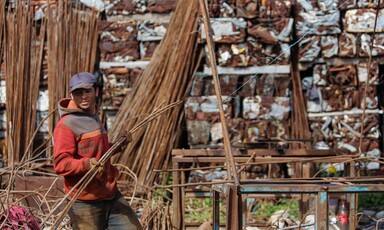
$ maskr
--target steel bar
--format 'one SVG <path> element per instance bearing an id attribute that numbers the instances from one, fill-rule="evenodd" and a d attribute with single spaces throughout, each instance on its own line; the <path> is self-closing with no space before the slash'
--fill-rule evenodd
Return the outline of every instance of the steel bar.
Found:
<path id="1" fill-rule="evenodd" d="M 217 70 L 216 59 L 214 50 L 214 46 L 212 36 L 212 29 L 210 24 L 209 19 L 207 4 L 205 0 L 199 0 L 199 4 L 204 24 L 205 31 L 209 56 L 209 60 L 212 67 L 212 73 L 215 91 L 216 96 L 219 110 L 220 118 L 222 129 L 225 153 L 226 157 L 227 164 L 231 167 L 227 167 L 228 175 L 235 180 L 235 185 L 238 185 L 238 177 L 235 165 L 233 158 L 231 143 L 229 138 L 228 131 L 227 123 L 225 117 L 222 101 L 221 92 L 218 73 Z"/>
<path id="2" fill-rule="evenodd" d="M 315 226 L 317 230 L 327 230 L 328 228 L 329 219 L 328 216 L 329 216 L 328 211 L 328 196 L 327 192 L 318 192 L 317 195 L 315 199 L 316 201 L 316 219 Z"/>

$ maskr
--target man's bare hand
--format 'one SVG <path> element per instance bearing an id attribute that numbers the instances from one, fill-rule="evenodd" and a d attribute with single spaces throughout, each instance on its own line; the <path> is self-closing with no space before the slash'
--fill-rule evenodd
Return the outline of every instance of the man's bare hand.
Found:
<path id="1" fill-rule="evenodd" d="M 128 143 L 132 142 L 132 135 L 131 133 L 127 131 L 123 131 L 120 135 L 120 137 L 124 137 L 125 139 L 121 145 L 121 150 L 124 150 Z"/>
<path id="2" fill-rule="evenodd" d="M 97 167 L 97 169 L 99 173 L 103 173 L 104 169 L 103 165 L 95 158 L 91 158 L 89 161 L 90 169 L 94 168 L 92 167 Z"/>

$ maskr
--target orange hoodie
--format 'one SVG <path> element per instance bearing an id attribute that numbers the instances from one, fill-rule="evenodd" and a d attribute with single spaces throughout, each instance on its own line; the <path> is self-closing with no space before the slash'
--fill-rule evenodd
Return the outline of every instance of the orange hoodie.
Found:
<path id="1" fill-rule="evenodd" d="M 98 116 L 86 113 L 79 109 L 71 99 L 63 99 L 59 101 L 59 109 L 60 119 L 54 130 L 54 169 L 57 174 L 64 177 L 64 187 L 67 194 L 72 188 L 87 172 L 90 168 L 90 159 L 93 158 L 99 159 L 110 147 L 106 130 L 104 129 Z M 78 196 L 78 200 L 85 201 L 94 201 L 98 200 L 111 199 L 115 195 L 118 174 L 118 170 L 108 160 L 104 165 L 104 172 L 100 175 L 96 176 L 88 185 L 82 193 Z M 72 198 L 77 189 L 69 196 Z"/>

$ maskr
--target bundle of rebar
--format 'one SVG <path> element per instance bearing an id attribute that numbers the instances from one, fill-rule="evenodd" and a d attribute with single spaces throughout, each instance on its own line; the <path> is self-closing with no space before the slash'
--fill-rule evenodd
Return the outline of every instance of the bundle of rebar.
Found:
<path id="1" fill-rule="evenodd" d="M 47 11 L 47 42 L 48 48 L 47 52 L 48 56 L 48 79 L 49 101 L 49 112 L 53 111 L 57 107 L 57 103 L 60 99 L 68 96 L 69 92 L 69 80 L 71 76 L 78 72 L 87 71 L 93 73 L 95 64 L 97 46 L 98 34 L 97 26 L 99 13 L 94 10 L 87 9 L 80 5 L 74 5 L 73 1 L 60 1 L 55 5 L 49 5 Z M 49 120 L 50 131 L 52 132 L 56 123 L 58 118 L 58 113 Z"/>
<path id="2" fill-rule="evenodd" d="M 307 113 L 304 95 L 303 96 L 302 90 L 300 74 L 299 70 L 296 68 L 291 68 L 292 88 L 292 111 L 291 124 L 292 122 L 291 138 L 296 139 L 310 139 L 310 133 L 308 121 L 307 117 Z M 296 142 L 291 144 L 291 148 L 297 149 L 298 148 L 306 148 L 310 147 L 310 143 L 300 143 Z M 294 63 L 292 66 L 296 66 Z"/>
<path id="3" fill-rule="evenodd" d="M 141 77 L 132 90 L 126 97 L 117 114 L 114 124 L 110 131 L 110 136 L 112 140 L 116 140 L 121 132 L 135 126 L 140 118 L 149 114 L 154 108 L 163 103 L 168 104 L 182 99 L 195 68 L 196 63 L 197 37 L 198 1 L 194 1 L 180 0 L 172 17 L 165 36 L 157 48 L 148 66 L 144 71 Z M 172 149 L 178 145 L 181 134 L 181 119 L 182 107 L 179 106 L 151 123 L 147 128 L 138 131 L 133 137 L 133 141 L 127 147 L 124 152 L 115 156 L 112 162 L 122 164 L 131 168 L 136 174 L 138 178 L 138 184 L 145 186 L 152 186 L 154 181 L 158 178 L 152 169 L 163 169 L 168 167 L 170 160 L 170 154 Z M 120 175 L 122 180 L 129 179 L 124 175 Z"/>
<path id="4" fill-rule="evenodd" d="M 5 22 L 5 1 L 1 1 L 0 4 L 0 56 L 1 60 L 3 56 L 3 51 L 2 46 L 3 48 L 3 26 Z M 1 61 L 0 63 L 0 68 L 1 66 Z M 1 67 L 0 70 L 1 72 Z"/>
<path id="5" fill-rule="evenodd" d="M 23 4 L 17 4 L 14 10 L 8 12 L 6 16 L 4 39 L 4 58 L 6 85 L 6 105 L 7 127 L 7 137 L 6 142 L 8 151 L 7 162 L 18 162 L 25 156 L 24 152 L 26 147 L 32 138 L 35 129 L 36 121 L 37 98 L 38 98 L 40 76 L 43 47 L 45 35 L 45 20 L 38 26 L 32 18 L 31 8 Z"/>

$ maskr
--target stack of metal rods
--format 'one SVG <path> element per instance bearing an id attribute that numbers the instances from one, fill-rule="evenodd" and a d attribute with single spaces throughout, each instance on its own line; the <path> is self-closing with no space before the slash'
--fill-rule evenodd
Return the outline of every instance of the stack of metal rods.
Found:
<path id="1" fill-rule="evenodd" d="M 3 55 L 2 50 L 3 52 L 2 46 L 3 48 L 3 30 L 4 32 L 3 28 L 5 21 L 5 2 L 7 1 L 1 1 L 0 4 L 0 58 L 1 58 L 0 60 L 2 60 Z M 0 61 L 0 65 L 1 67 L 1 63 Z"/>
<path id="2" fill-rule="evenodd" d="M 310 139 L 310 133 L 307 115 L 305 100 L 302 90 L 301 82 L 300 73 L 297 69 L 291 68 L 292 86 L 292 116 L 291 121 L 292 123 L 291 138 L 296 139 Z M 309 148 L 311 144 L 307 142 L 305 143 L 300 143 L 296 142 L 291 144 L 291 148 L 297 149 L 298 148 Z"/>
<path id="3" fill-rule="evenodd" d="M 6 104 L 7 126 L 7 135 L 6 142 L 8 151 L 7 158 L 8 163 L 18 162 L 24 157 L 25 148 L 32 137 L 35 129 L 36 119 L 36 104 L 38 96 L 42 53 L 42 47 L 44 43 L 45 24 L 43 23 L 40 31 L 33 22 L 31 8 L 23 4 L 17 4 L 14 10 L 7 12 L 5 25 L 4 42 L 4 58 L 6 85 Z"/>
<path id="4" fill-rule="evenodd" d="M 86 9 L 79 4 L 75 5 L 70 1 L 60 1 L 55 5 L 49 5 L 47 11 L 47 19 L 48 17 L 47 28 L 48 81 L 49 101 L 49 112 L 54 111 L 57 107 L 57 103 L 61 98 L 68 97 L 69 91 L 69 80 L 71 76 L 78 72 L 86 71 L 90 72 L 94 71 L 97 46 L 98 34 L 97 26 L 99 13 L 90 9 Z M 50 131 L 53 132 L 54 127 L 58 119 L 58 113 L 50 119 L 49 124 Z"/>
<path id="5" fill-rule="evenodd" d="M 153 109 L 163 103 L 168 104 L 182 99 L 196 66 L 197 36 L 196 30 L 198 19 L 198 1 L 194 1 L 180 0 L 172 17 L 165 36 L 153 55 L 150 63 L 133 89 L 126 97 L 117 114 L 114 124 L 110 131 L 110 136 L 112 141 L 117 139 L 121 131 L 126 130 L 130 130 L 143 117 L 149 114 Z M 127 147 L 124 152 L 115 156 L 112 162 L 122 164 L 128 166 L 136 173 L 138 180 L 138 184 L 144 187 L 148 186 L 152 186 L 157 177 L 153 170 L 167 168 L 170 162 L 171 154 L 171 150 L 178 144 L 181 134 L 181 119 L 182 107 L 180 106 L 163 115 L 158 119 L 154 121 L 144 129 L 140 130 L 133 135 L 133 141 Z M 120 179 L 125 180 L 129 179 L 126 175 L 122 175 Z"/>

